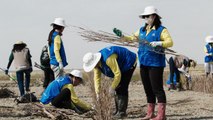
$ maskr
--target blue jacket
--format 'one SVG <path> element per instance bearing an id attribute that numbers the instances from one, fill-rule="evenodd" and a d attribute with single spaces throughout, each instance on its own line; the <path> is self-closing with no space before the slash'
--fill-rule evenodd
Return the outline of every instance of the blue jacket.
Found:
<path id="1" fill-rule="evenodd" d="M 213 47 L 212 47 L 208 44 L 206 45 L 207 53 L 213 53 Z M 203 61 L 208 62 L 213 62 L 213 56 L 205 56 L 205 60 Z"/>
<path id="2" fill-rule="evenodd" d="M 41 98 L 40 101 L 41 102 L 44 104 L 48 104 L 49 103 L 60 93 L 63 86 L 67 84 L 72 84 L 70 78 L 67 76 L 62 76 L 57 79 L 51 82 L 45 90 L 44 93 L 43 93 Z"/>
<path id="3" fill-rule="evenodd" d="M 106 62 L 107 58 L 113 54 L 117 54 L 118 57 L 117 60 L 119 67 L 122 73 L 127 71 L 132 68 L 136 60 L 136 54 L 132 52 L 125 48 L 117 46 L 110 46 L 112 47 L 107 47 L 103 49 L 100 51 L 98 52 L 100 52 L 102 56 L 101 57 L 101 64 L 102 66 L 98 69 L 100 69 L 102 73 L 109 77 L 114 77 L 114 75 L 110 68 L 106 65 Z"/>
<path id="4" fill-rule="evenodd" d="M 59 66 L 59 64 L 56 59 L 54 51 L 54 40 L 55 38 L 59 33 L 55 31 L 52 36 L 52 41 L 50 47 L 49 45 L 50 57 L 50 64 L 52 65 Z M 60 54 L 64 68 L 67 64 L 68 65 L 66 58 L 65 50 L 63 44 L 62 40 L 61 43 Z"/>
<path id="5" fill-rule="evenodd" d="M 160 67 L 165 67 L 166 63 L 165 62 L 165 55 L 163 54 L 156 53 L 151 50 L 155 50 L 158 48 L 153 48 L 148 45 L 144 44 L 144 40 L 148 41 L 149 42 L 157 41 L 161 41 L 160 38 L 161 33 L 164 28 L 163 26 L 159 26 L 159 28 L 155 30 L 151 30 L 150 33 L 149 32 L 147 36 L 146 34 L 146 30 L 143 31 L 144 27 L 141 28 L 139 34 L 139 41 L 140 45 L 139 43 L 138 55 L 140 64 L 145 66 Z M 165 51 L 160 51 L 163 52 Z"/>

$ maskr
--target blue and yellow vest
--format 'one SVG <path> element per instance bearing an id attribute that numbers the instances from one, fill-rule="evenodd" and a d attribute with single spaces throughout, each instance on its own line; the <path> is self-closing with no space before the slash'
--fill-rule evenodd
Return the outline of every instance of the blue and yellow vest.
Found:
<path id="1" fill-rule="evenodd" d="M 56 59 L 54 51 L 54 40 L 55 38 L 59 33 L 55 31 L 54 33 L 53 31 L 52 37 L 52 41 L 50 47 L 49 45 L 50 57 L 50 64 L 53 65 L 58 66 L 59 64 Z M 61 47 L 59 53 L 60 51 L 60 54 L 64 68 L 67 64 L 68 65 L 66 58 L 65 50 L 63 44 L 62 39 L 61 42 Z"/>
<path id="2" fill-rule="evenodd" d="M 207 62 L 213 62 L 213 56 L 205 56 L 205 57 L 204 61 Z M 213 47 L 212 47 L 208 44 L 206 45 L 207 53 L 213 53 Z"/>
<path id="3" fill-rule="evenodd" d="M 41 98 L 40 101 L 41 102 L 44 104 L 48 104 L 49 103 L 59 94 L 60 94 L 62 87 L 67 84 L 72 84 L 72 83 L 69 77 L 67 76 L 62 76 L 57 79 L 51 82 L 45 90 L 44 93 L 43 93 Z"/>
<path id="4" fill-rule="evenodd" d="M 140 43 L 139 45 L 138 54 L 140 65 L 156 67 L 165 67 L 166 63 L 165 62 L 165 55 L 163 54 L 156 53 L 152 51 L 150 46 L 144 44 L 143 40 L 150 42 L 156 41 L 160 41 L 160 37 L 161 33 L 164 28 L 163 26 L 159 26 L 159 28 L 155 30 L 151 30 L 150 33 L 149 32 L 147 36 L 146 34 L 146 30 L 143 31 L 144 27 L 141 28 L 139 34 L 139 43 Z"/>
<path id="5" fill-rule="evenodd" d="M 113 72 L 111 70 L 106 64 L 106 62 L 107 58 L 113 54 L 117 54 L 118 58 L 117 56 L 117 62 L 121 72 L 122 72 L 122 73 L 127 71 L 132 68 L 136 60 L 136 54 L 132 52 L 125 48 L 117 46 L 110 46 L 112 47 L 107 47 L 105 48 L 100 51 L 98 52 L 100 52 L 102 56 L 101 57 L 101 65 L 103 66 L 99 67 L 99 68 L 103 74 L 104 74 L 109 77 L 113 78 L 114 76 Z"/>

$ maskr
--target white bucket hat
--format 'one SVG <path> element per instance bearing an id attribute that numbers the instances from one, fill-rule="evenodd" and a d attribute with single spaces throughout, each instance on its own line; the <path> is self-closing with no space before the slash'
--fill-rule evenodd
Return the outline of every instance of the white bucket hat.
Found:
<path id="1" fill-rule="evenodd" d="M 83 58 L 83 69 L 87 72 L 88 72 L 92 71 L 97 64 L 101 58 L 101 53 L 96 53 L 94 54 L 90 52 L 88 53 L 86 53 Z"/>
<path id="2" fill-rule="evenodd" d="M 81 71 L 77 70 L 73 70 L 69 73 L 75 77 L 79 77 L 79 78 L 83 79 L 83 76 Z"/>
<path id="3" fill-rule="evenodd" d="M 161 20 L 161 16 L 158 15 L 158 10 L 153 6 L 147 6 L 144 10 L 144 12 L 138 16 L 141 18 L 145 18 L 143 17 L 149 15 L 153 14 L 157 14 Z"/>
<path id="4" fill-rule="evenodd" d="M 213 43 L 213 36 L 207 36 L 205 39 L 206 43 Z"/>
<path id="5" fill-rule="evenodd" d="M 24 42 L 22 41 L 18 41 L 14 44 L 24 44 Z"/>
<path id="6" fill-rule="evenodd" d="M 65 27 L 69 27 L 65 24 L 65 20 L 62 18 L 55 18 L 54 22 L 51 23 L 52 26 L 53 24 Z"/>
<path id="7" fill-rule="evenodd" d="M 84 84 L 83 76 L 81 71 L 77 70 L 73 70 L 69 73 L 75 77 L 81 78 L 81 83 Z"/>

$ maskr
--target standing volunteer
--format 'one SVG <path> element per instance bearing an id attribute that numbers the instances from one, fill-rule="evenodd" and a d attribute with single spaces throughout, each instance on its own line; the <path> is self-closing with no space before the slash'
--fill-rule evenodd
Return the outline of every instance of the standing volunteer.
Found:
<path id="1" fill-rule="evenodd" d="M 7 66 L 7 70 L 5 72 L 7 75 L 12 62 L 14 61 L 15 71 L 16 69 L 16 75 L 18 83 L 19 91 L 20 91 L 20 95 L 23 96 L 25 93 L 25 91 L 28 92 L 30 91 L 29 86 L 30 88 L 30 84 L 31 72 L 33 71 L 32 68 L 31 56 L 30 51 L 27 47 L 27 45 L 22 41 L 17 41 L 13 46 L 13 48 L 9 58 L 9 61 Z M 24 87 L 24 74 L 25 76 L 25 90 Z"/>
<path id="2" fill-rule="evenodd" d="M 132 52 L 125 48 L 117 46 L 112 46 L 104 48 L 97 53 L 87 53 L 83 58 L 83 63 L 84 61 L 83 67 L 86 72 L 91 72 L 94 68 L 94 78 L 96 95 L 97 99 L 99 99 L 99 95 L 101 80 L 101 73 L 109 77 L 114 78 L 114 79 L 111 86 L 109 90 L 109 92 L 113 97 L 115 94 L 115 101 L 116 109 L 115 113 L 113 113 L 117 118 L 121 118 L 126 116 L 126 112 L 128 105 L 128 87 L 137 63 L 137 58 L 136 54 Z"/>
<path id="3" fill-rule="evenodd" d="M 205 56 L 205 60 L 204 58 L 205 63 L 205 65 L 204 63 L 206 77 L 208 77 L 210 73 L 211 74 L 212 74 L 213 77 L 213 36 L 207 36 L 205 40 L 207 44 L 206 44 L 204 48 Z"/>
<path id="4" fill-rule="evenodd" d="M 50 82 L 52 82 L 54 79 L 54 74 L 50 66 L 50 60 L 48 52 L 48 47 L 46 44 L 42 49 L 42 51 L 40 56 L 40 60 L 41 66 L 44 68 L 42 69 L 44 72 L 44 77 L 43 88 L 46 89 L 46 88 Z"/>
<path id="5" fill-rule="evenodd" d="M 114 28 L 113 32 L 118 36 L 124 38 L 122 39 L 131 40 L 135 40 L 139 41 L 140 45 L 139 43 L 138 55 L 140 63 L 140 72 L 145 92 L 147 97 L 148 106 L 147 115 L 141 120 L 146 120 L 151 118 L 154 120 L 161 120 L 166 119 L 165 113 L 166 107 L 166 97 L 165 92 L 163 86 L 163 73 L 165 65 L 166 65 L 165 60 L 165 54 L 159 54 L 159 52 L 154 51 L 160 48 L 161 48 L 161 53 L 165 53 L 164 52 L 163 48 L 172 47 L 173 43 L 172 39 L 168 31 L 165 27 L 161 25 L 161 17 L 158 13 L 156 8 L 153 6 L 147 6 L 142 14 L 139 15 L 139 17 L 145 20 L 145 26 L 142 26 L 139 31 L 137 31 L 134 35 L 130 36 L 124 36 L 121 31 L 115 28 Z M 156 100 L 157 97 L 158 107 L 158 111 L 157 116 L 154 115 L 154 111 Z M 151 50 L 149 46 L 153 46 Z M 148 42 L 149 44 L 146 43 Z"/>
<path id="6" fill-rule="evenodd" d="M 91 106 L 80 100 L 76 95 L 75 90 L 74 92 L 74 87 L 79 85 L 79 84 L 83 82 L 82 74 L 83 73 L 78 70 L 74 70 L 69 73 L 63 76 L 61 76 L 56 79 L 48 85 L 41 97 L 40 102 L 44 104 L 48 104 L 50 103 L 54 106 L 58 108 L 72 109 L 76 112 L 80 114 L 86 112 L 91 109 Z"/>
<path id="7" fill-rule="evenodd" d="M 53 70 L 55 77 L 56 78 L 64 74 L 64 67 L 68 65 L 66 58 L 65 50 L 64 47 L 63 42 L 61 38 L 63 32 L 65 27 L 68 26 L 65 24 L 65 20 L 62 18 L 55 18 L 54 22 L 51 24 L 53 27 L 49 34 L 48 41 L 49 48 L 50 58 L 51 69 Z"/>

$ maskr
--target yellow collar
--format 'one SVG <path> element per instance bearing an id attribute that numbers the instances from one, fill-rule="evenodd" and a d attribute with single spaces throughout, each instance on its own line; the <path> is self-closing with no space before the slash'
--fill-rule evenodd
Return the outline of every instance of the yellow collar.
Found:
<path id="1" fill-rule="evenodd" d="M 149 29 L 150 30 L 152 29 L 152 30 L 156 30 L 155 26 L 154 26 L 151 28 L 151 26 L 148 25 L 146 28 L 147 30 Z M 150 29 L 151 28 L 151 29 Z"/>

